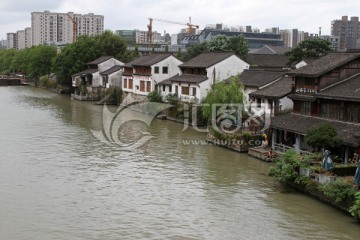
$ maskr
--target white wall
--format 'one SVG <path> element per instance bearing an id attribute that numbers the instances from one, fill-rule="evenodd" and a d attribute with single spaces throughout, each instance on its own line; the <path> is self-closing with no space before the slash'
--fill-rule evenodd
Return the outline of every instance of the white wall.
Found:
<path id="1" fill-rule="evenodd" d="M 169 57 L 160 62 L 155 64 L 151 66 L 151 71 L 152 79 L 154 79 L 157 84 L 165 80 L 170 78 L 175 75 L 180 73 L 180 69 L 178 67 L 179 65 L 183 63 L 183 62 L 177 59 L 173 56 L 169 56 Z M 168 67 L 168 73 L 166 74 L 163 73 L 163 67 Z M 159 67 L 159 73 L 155 73 L 155 67 Z"/>
<path id="2" fill-rule="evenodd" d="M 91 75 L 93 75 L 92 86 L 95 87 L 103 86 L 103 82 L 102 77 L 99 72 L 99 71 L 96 72 Z"/>
<path id="3" fill-rule="evenodd" d="M 209 79 L 205 81 L 204 81 L 199 84 L 200 86 L 200 95 L 199 97 L 200 101 L 204 100 L 208 93 L 209 92 L 211 91 L 211 80 Z"/>
<path id="4" fill-rule="evenodd" d="M 120 70 L 118 71 L 108 75 L 108 86 L 106 87 L 121 87 L 121 85 L 122 71 Z"/>
<path id="5" fill-rule="evenodd" d="M 250 65 L 235 55 L 233 55 L 228 58 L 208 68 L 207 69 L 207 76 L 209 80 L 210 78 L 210 83 L 216 83 L 224 80 L 227 79 L 232 76 L 235 76 L 241 73 L 246 69 L 250 69 L 249 68 Z M 214 72 L 215 74 L 215 80 L 214 77 Z"/>
<path id="6" fill-rule="evenodd" d="M 244 87 L 244 102 L 245 104 L 249 104 L 251 103 L 249 98 L 249 94 L 258 90 L 256 87 Z"/>
<path id="7" fill-rule="evenodd" d="M 301 61 L 295 65 L 295 68 L 298 69 L 307 65 L 307 63 L 306 62 L 302 60 L 303 61 Z"/>
<path id="8" fill-rule="evenodd" d="M 129 88 L 129 79 L 133 79 L 133 76 L 122 76 L 121 79 L 121 87 L 125 93 L 126 92 L 134 93 L 134 82 L 133 84 L 133 88 Z M 125 78 L 127 82 L 127 86 L 125 89 L 124 84 Z"/>
<path id="9" fill-rule="evenodd" d="M 200 84 L 179 83 L 178 83 L 173 83 L 172 86 L 172 94 L 175 94 L 176 85 L 178 88 L 178 97 L 180 100 L 185 102 L 195 100 L 195 99 L 200 100 L 201 98 L 201 91 Z M 183 85 L 185 87 L 189 87 L 189 94 L 187 95 L 182 93 L 182 89 Z M 196 93 L 194 97 L 193 94 L 193 88 L 197 89 L 196 90 Z"/>
<path id="10" fill-rule="evenodd" d="M 125 64 L 113 58 L 112 58 L 108 60 L 99 64 L 98 65 L 98 70 L 101 72 L 105 71 L 116 65 L 117 65 L 121 66 Z"/>
<path id="11" fill-rule="evenodd" d="M 293 109 L 293 105 L 294 105 L 292 100 L 291 99 L 287 97 L 284 97 L 280 99 L 281 110 L 289 109 Z"/>
<path id="12" fill-rule="evenodd" d="M 154 82 L 152 78 L 153 77 L 146 76 L 142 76 L 134 75 L 133 78 L 133 93 L 146 96 L 148 95 L 148 93 L 154 90 Z M 140 83 L 141 81 L 145 81 L 145 86 L 144 91 L 141 91 L 140 88 Z M 151 86 L 151 88 L 149 92 L 146 91 L 147 87 L 147 82 L 150 82 Z"/>
<path id="13" fill-rule="evenodd" d="M 161 95 L 161 96 L 165 97 L 169 94 L 170 94 L 174 93 L 172 91 L 174 89 L 171 89 L 171 92 L 170 90 L 170 86 L 172 88 L 172 86 L 168 85 L 159 85 L 159 91 Z M 165 87 L 165 91 L 164 89 Z"/>

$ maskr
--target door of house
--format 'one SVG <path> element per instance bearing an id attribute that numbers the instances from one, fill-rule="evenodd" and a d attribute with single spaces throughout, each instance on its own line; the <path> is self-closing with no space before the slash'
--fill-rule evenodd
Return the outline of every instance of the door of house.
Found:
<path id="1" fill-rule="evenodd" d="M 152 82 L 148 81 L 146 83 L 146 90 L 147 92 L 151 92 L 151 83 Z"/>
<path id="2" fill-rule="evenodd" d="M 140 81 L 140 90 L 141 92 L 145 92 L 145 81 Z"/>

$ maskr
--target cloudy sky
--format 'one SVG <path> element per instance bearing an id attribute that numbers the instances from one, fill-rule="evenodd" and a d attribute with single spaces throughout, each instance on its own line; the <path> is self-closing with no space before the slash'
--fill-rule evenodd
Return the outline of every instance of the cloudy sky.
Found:
<path id="1" fill-rule="evenodd" d="M 265 28 L 276 27 L 283 29 L 295 28 L 312 33 L 317 33 L 322 26 L 322 34 L 330 34 L 331 20 L 340 19 L 343 15 L 352 16 L 359 16 L 360 0 L 219 0 L 126 0 L 4 0 L 0 0 L 0 39 L 6 39 L 6 33 L 24 29 L 31 26 L 31 12 L 49 10 L 53 12 L 73 12 L 82 14 L 91 13 L 105 16 L 105 29 L 115 30 L 122 29 L 134 29 L 147 30 L 147 26 L 149 17 L 186 23 L 191 15 L 192 23 L 200 25 L 200 29 L 204 28 L 206 24 L 222 23 L 228 26 L 243 26 L 250 25 L 263 31 Z M 177 33 L 183 27 L 179 25 L 160 22 L 154 22 L 153 29 L 159 32 Z"/>

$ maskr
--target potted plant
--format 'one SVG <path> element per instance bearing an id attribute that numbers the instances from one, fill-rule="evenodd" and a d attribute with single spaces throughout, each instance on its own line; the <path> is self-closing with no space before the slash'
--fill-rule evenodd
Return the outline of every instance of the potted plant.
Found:
<path id="1" fill-rule="evenodd" d="M 331 172 L 326 172 L 324 173 L 320 173 L 319 176 L 319 183 L 322 184 L 328 183 L 334 180 L 335 179 L 335 175 L 334 177 Z"/>

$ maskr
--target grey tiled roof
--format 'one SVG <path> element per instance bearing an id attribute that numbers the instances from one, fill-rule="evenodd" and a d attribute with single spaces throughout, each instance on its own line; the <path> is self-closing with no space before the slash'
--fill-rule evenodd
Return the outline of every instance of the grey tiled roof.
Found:
<path id="1" fill-rule="evenodd" d="M 163 81 L 162 81 L 157 84 L 161 85 L 172 85 L 172 82 L 168 79 Z"/>
<path id="2" fill-rule="evenodd" d="M 259 70 L 244 70 L 240 75 L 240 81 L 242 81 L 245 86 L 256 87 L 260 87 L 270 83 L 278 79 L 286 74 L 287 73 L 283 71 L 279 71 Z"/>
<path id="3" fill-rule="evenodd" d="M 96 65 L 106 61 L 114 57 L 111 56 L 103 56 L 97 59 L 87 63 L 89 65 Z"/>
<path id="4" fill-rule="evenodd" d="M 194 84 L 200 83 L 208 79 L 207 76 L 196 75 L 190 74 L 184 74 L 180 75 L 178 74 L 166 80 L 161 82 L 160 84 L 168 84 L 174 82 L 192 83 L 196 83 Z"/>
<path id="5" fill-rule="evenodd" d="M 315 93 L 315 97 L 320 98 L 332 99 L 343 100 L 357 101 L 358 103 L 360 100 L 360 75 L 358 74 L 351 78 L 341 82 L 335 84 L 323 90 L 316 94 Z"/>
<path id="6" fill-rule="evenodd" d="M 199 55 L 180 65 L 179 67 L 182 68 L 184 67 L 189 68 L 207 68 L 212 66 L 222 61 L 235 54 L 234 52 L 207 52 Z"/>
<path id="7" fill-rule="evenodd" d="M 288 74 L 290 75 L 298 76 L 311 77 L 317 77 L 330 71 L 355 59 L 360 57 L 360 53 L 328 53 L 328 54 L 322 57 L 311 62 L 307 65 L 301 68 L 294 70 L 293 71 Z"/>
<path id="8" fill-rule="evenodd" d="M 99 70 L 94 68 L 90 68 L 88 69 L 87 69 L 83 71 L 79 72 L 75 74 L 71 75 L 73 77 L 82 75 L 91 74 L 92 74 L 98 71 Z"/>
<path id="9" fill-rule="evenodd" d="M 107 70 L 100 73 L 102 75 L 107 75 L 118 71 L 123 68 L 121 67 L 123 66 L 118 65 L 116 65 Z"/>
<path id="10" fill-rule="evenodd" d="M 152 54 L 148 55 L 144 55 L 130 62 L 125 65 L 126 67 L 137 66 L 151 66 L 162 61 L 167 58 L 173 55 L 171 54 Z"/>
<path id="11" fill-rule="evenodd" d="M 290 94 L 292 89 L 292 79 L 288 77 L 282 77 L 281 79 L 270 85 L 266 87 L 260 89 L 254 92 L 249 94 L 249 96 L 254 97 L 263 98 L 261 97 L 272 99 L 279 99 L 286 96 Z"/>
<path id="12" fill-rule="evenodd" d="M 266 68 L 282 68 L 287 67 L 287 66 L 289 59 L 288 57 L 284 55 L 270 54 L 248 54 L 248 55 L 247 59 L 250 64 L 254 66 Z"/>
<path id="13" fill-rule="evenodd" d="M 337 134 L 342 140 L 344 145 L 353 146 L 360 146 L 360 139 L 358 135 L 360 131 L 360 124 L 342 122 L 340 121 L 326 119 L 301 115 L 292 113 L 290 114 L 285 114 L 276 116 L 271 119 L 271 127 L 277 129 L 289 131 L 300 134 L 305 135 L 309 129 L 320 125 L 326 123 L 331 124 L 336 130 Z"/>

